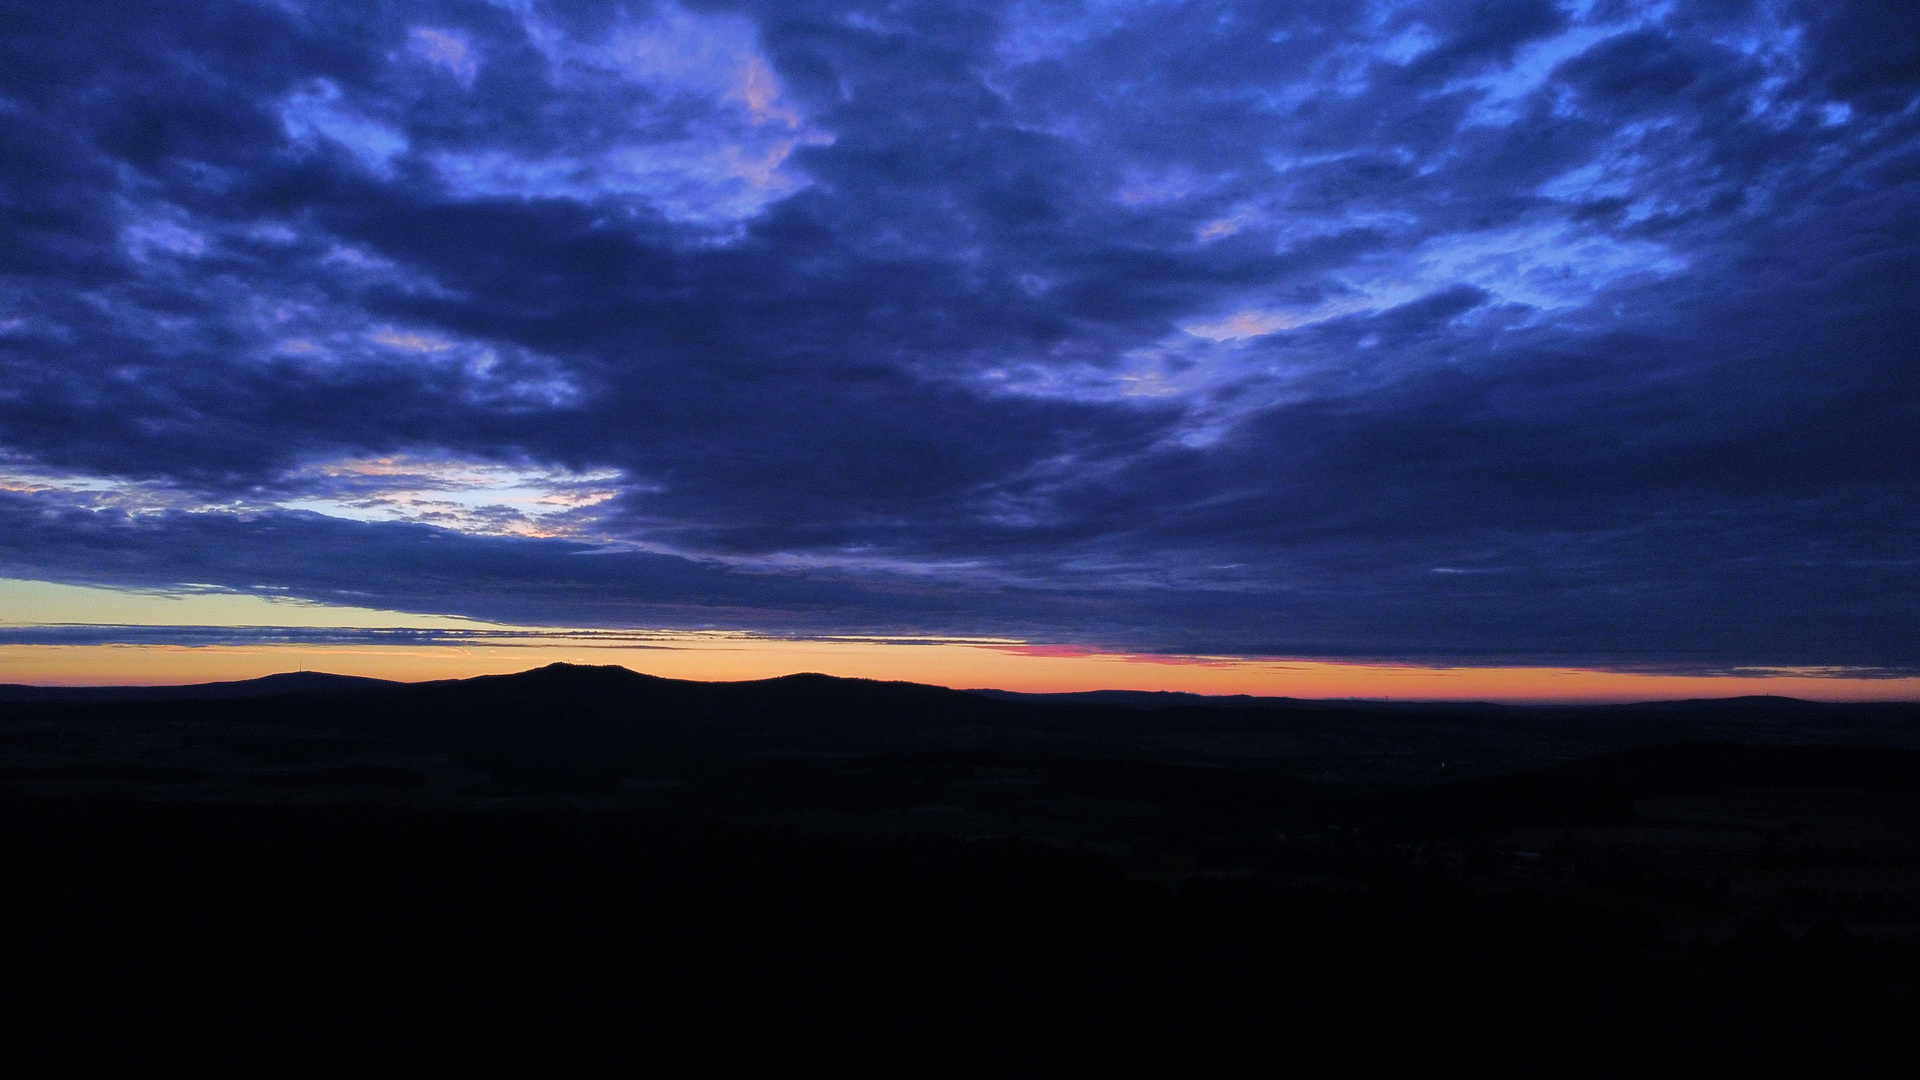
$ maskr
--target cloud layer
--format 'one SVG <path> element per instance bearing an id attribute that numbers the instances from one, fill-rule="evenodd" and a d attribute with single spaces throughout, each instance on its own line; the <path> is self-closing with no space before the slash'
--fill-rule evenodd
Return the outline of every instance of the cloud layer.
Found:
<path id="1" fill-rule="evenodd" d="M 1411 3 L 577 4 L 492 3 L 11 6 L 0 84 L 0 573 L 145 588 L 187 582 L 540 625 L 1016 635 L 1145 651 L 1661 665 L 1914 666 L 1920 642 L 1920 18 L 1904 4 L 1484 0 Z"/>

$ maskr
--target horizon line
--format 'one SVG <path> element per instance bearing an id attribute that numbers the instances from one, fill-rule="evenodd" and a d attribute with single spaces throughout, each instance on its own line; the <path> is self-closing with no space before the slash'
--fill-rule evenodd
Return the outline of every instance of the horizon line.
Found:
<path id="1" fill-rule="evenodd" d="M 1213 694 L 1182 690 L 1136 690 L 1118 687 L 1060 691 L 1023 691 L 991 686 L 952 685 L 914 680 L 839 675 L 818 671 L 792 671 L 777 675 L 737 679 L 705 679 L 660 675 L 619 664 L 590 664 L 558 660 L 510 672 L 488 672 L 451 678 L 399 679 L 306 669 L 279 671 L 247 678 L 189 682 L 96 683 L 0 683 L 0 689 L 97 691 L 184 690 L 206 687 L 239 686 L 292 676 L 308 675 L 334 679 L 376 682 L 398 687 L 483 678 L 511 677 L 556 668 L 609 669 L 666 681 L 720 685 L 772 682 L 792 678 L 810 676 L 846 681 L 889 683 L 943 689 L 961 693 L 1009 694 L 1027 697 L 1087 697 L 1106 694 L 1200 698 L 1205 701 L 1251 700 L 1300 703 L 1482 705 L 1506 707 L 1591 707 L 1611 705 L 1649 705 L 1752 700 L 1773 700 L 1806 705 L 1920 705 L 1920 698 L 1815 699 L 1783 694 L 1736 694 L 1672 698 L 1523 699 L 1503 701 L 1498 699 L 1368 695 L 1306 697 L 1238 692 Z"/>

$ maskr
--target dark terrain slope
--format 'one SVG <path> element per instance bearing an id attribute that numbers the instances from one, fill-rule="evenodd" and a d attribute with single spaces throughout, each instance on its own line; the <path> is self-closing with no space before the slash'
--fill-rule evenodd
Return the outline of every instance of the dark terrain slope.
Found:
<path id="1" fill-rule="evenodd" d="M 684 683 L 609 668 L 553 667 L 516 675 L 407 686 L 325 678 L 0 703 L 0 993 L 21 1071 L 188 1058 L 208 1069 L 333 1073 L 371 1069 L 717 1071 L 821 1059 L 895 1069 L 1196 1067 L 1230 1062 L 1317 1073 L 1792 1069 L 1808 1072 L 1914 1062 L 1920 984 L 1920 710 L 1765 700 L 1573 709 L 1278 702 L 1226 706 L 1038 700 L 807 675 L 737 684 Z"/>
<path id="2" fill-rule="evenodd" d="M 447 814 L 389 809 L 10 800 L 0 804 L 0 841 L 10 871 L 0 891 L 9 1054 L 23 1072 L 184 1060 L 208 1069 L 334 1074 L 364 1070 L 785 1069 L 809 1060 L 893 1069 L 1217 1067 L 1230 1061 L 1312 1073 L 1477 1071 L 1524 1066 L 1559 1073 L 1655 1066 L 1693 1072 L 1759 1066 L 1813 1072 L 1913 1059 L 1913 951 L 1828 931 L 1796 936 L 1760 926 L 1717 945 L 1668 946 L 1644 913 L 1577 896 L 1399 880 L 1339 889 L 1265 880 L 1196 879 L 1177 892 L 1127 877 L 1105 859 L 1042 845 L 933 839 L 833 839 L 626 813 Z"/>

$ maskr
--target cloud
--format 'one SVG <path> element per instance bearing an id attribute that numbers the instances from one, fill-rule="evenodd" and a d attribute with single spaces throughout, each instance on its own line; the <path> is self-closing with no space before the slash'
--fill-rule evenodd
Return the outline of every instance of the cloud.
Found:
<path id="1" fill-rule="evenodd" d="M 383 8 L 189 6 L 166 22 L 100 9 L 18 12 L 0 60 L 0 548 L 16 576 L 139 587 L 193 581 L 395 608 L 572 626 L 688 625 L 830 633 L 993 634 L 1135 652 L 1868 666 L 1910 661 L 1920 612 L 1914 217 L 1920 209 L 1920 86 L 1893 11 L 1854 4 L 1410 2 L 1266 6 L 1213 0 L 1197 4 L 401 4 Z"/>
<path id="2" fill-rule="evenodd" d="M 408 49 L 415 55 L 446 70 L 466 85 L 470 86 L 478 70 L 478 60 L 466 36 L 458 31 L 451 31 L 418 24 L 408 30 Z"/>
<path id="3" fill-rule="evenodd" d="M 383 177 L 391 176 L 394 160 L 409 149 L 409 140 L 402 132 L 356 112 L 342 102 L 342 91 L 332 80 L 321 78 L 287 96 L 280 109 L 289 137 L 298 148 L 312 152 L 324 142 L 344 150 L 370 171 Z"/>
<path id="4" fill-rule="evenodd" d="M 809 125 L 756 44 L 753 23 L 734 15 L 694 14 L 667 3 L 643 21 L 613 18 L 606 27 L 582 39 L 570 36 L 537 7 L 522 8 L 523 29 L 546 60 L 545 110 L 571 116 L 570 137 L 541 137 L 524 130 L 477 145 L 470 138 L 436 148 L 428 156 L 449 193 L 465 198 L 563 199 L 586 203 L 635 199 L 675 222 L 712 227 L 732 226 L 806 186 L 806 177 L 787 165 L 797 148 L 832 144 L 832 135 Z M 471 65 L 463 37 L 415 28 L 415 42 L 426 32 L 433 58 L 452 57 Z"/>

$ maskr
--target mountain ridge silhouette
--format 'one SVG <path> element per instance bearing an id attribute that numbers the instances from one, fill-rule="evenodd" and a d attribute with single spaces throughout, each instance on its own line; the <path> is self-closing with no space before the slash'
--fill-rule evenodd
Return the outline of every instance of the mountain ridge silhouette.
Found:
<path id="1" fill-rule="evenodd" d="M 355 693 L 467 685 L 521 692 L 534 689 L 569 691 L 682 687 L 788 689 L 818 692 L 828 688 L 896 688 L 1036 704 L 1119 706 L 1149 709 L 1194 708 L 1406 708 L 1568 710 L 1760 707 L 1795 708 L 1859 705 L 1911 705 L 1906 702 L 1830 702 L 1779 695 L 1756 695 L 1589 703 L 1302 697 L 1108 689 L 1061 692 L 1027 692 L 988 688 L 953 688 L 907 680 L 886 680 L 801 672 L 750 680 L 696 680 L 654 675 L 618 665 L 589 665 L 561 661 L 517 672 L 413 682 L 311 671 L 283 672 L 251 679 L 189 684 L 68 686 L 0 684 L 0 702 L 182 700 L 268 697 L 284 694 Z"/>

